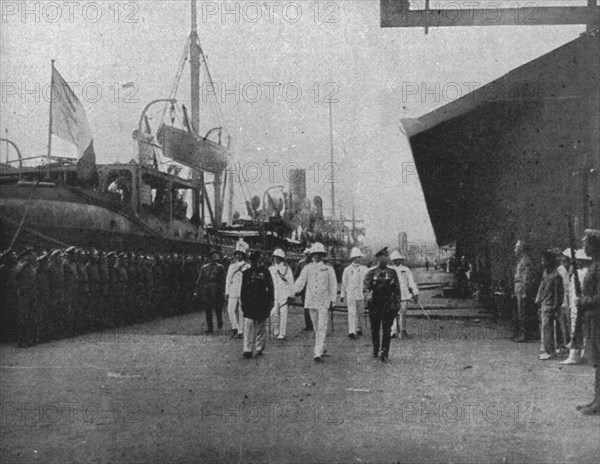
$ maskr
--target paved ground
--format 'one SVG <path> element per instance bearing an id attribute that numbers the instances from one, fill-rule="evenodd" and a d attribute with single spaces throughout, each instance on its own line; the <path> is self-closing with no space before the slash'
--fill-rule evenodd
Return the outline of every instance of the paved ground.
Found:
<path id="1" fill-rule="evenodd" d="M 574 407 L 592 398 L 593 369 L 589 366 L 562 367 L 556 362 L 537 361 L 538 344 L 515 344 L 510 341 L 507 327 L 493 325 L 490 321 L 409 319 L 413 339 L 406 341 L 393 340 L 390 365 L 371 359 L 369 338 L 347 339 L 343 314 L 335 315 L 335 332 L 328 336 L 329 354 L 321 366 L 312 362 L 312 334 L 301 331 L 302 319 L 299 309 L 290 316 L 289 341 L 269 341 L 265 357 L 243 360 L 241 342 L 226 335 L 203 336 L 203 315 L 194 314 L 24 349 L 4 345 L 0 348 L 2 419 L 0 462 L 5 463 L 211 463 L 215 462 L 264 463 L 466 463 L 575 463 L 600 462 L 600 419 L 580 416 Z"/>

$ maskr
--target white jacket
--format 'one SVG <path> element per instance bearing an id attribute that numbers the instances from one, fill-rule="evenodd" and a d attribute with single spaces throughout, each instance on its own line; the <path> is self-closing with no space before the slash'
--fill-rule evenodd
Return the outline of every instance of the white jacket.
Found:
<path id="1" fill-rule="evenodd" d="M 295 285 L 296 294 L 300 292 L 306 287 L 305 301 L 304 304 L 305 308 L 314 309 L 328 309 L 331 303 L 335 304 L 337 297 L 337 280 L 333 267 L 322 262 L 318 263 L 312 262 L 304 267 Z"/>
<path id="2" fill-rule="evenodd" d="M 569 284 L 569 305 L 571 312 L 572 318 L 577 312 L 577 307 L 575 303 L 576 299 L 576 293 L 574 276 L 571 277 Z M 579 282 L 582 284 L 589 268 L 578 269 Z"/>
<path id="3" fill-rule="evenodd" d="M 242 261 L 238 262 L 235 262 L 230 265 L 227 272 L 226 280 L 225 293 L 230 297 L 239 298 L 241 293 L 242 275 L 243 271 L 249 268 L 250 266 L 247 262 Z"/>
<path id="4" fill-rule="evenodd" d="M 410 300 L 413 296 L 417 296 L 419 293 L 418 287 L 415 282 L 411 270 L 407 267 L 402 265 L 396 266 L 390 266 L 389 267 L 395 270 L 398 276 L 401 291 L 402 301 L 406 301 Z"/>
<path id="5" fill-rule="evenodd" d="M 290 297 L 294 297 L 295 291 L 293 274 L 291 268 L 285 262 L 278 265 L 273 265 L 268 269 L 270 270 L 274 286 L 274 299 L 278 302 L 282 302 L 286 300 Z"/>
<path id="6" fill-rule="evenodd" d="M 351 264 L 344 269 L 342 278 L 341 291 L 341 297 L 354 300 L 364 300 L 363 288 L 364 280 L 368 270 L 366 266 L 358 264 Z"/>

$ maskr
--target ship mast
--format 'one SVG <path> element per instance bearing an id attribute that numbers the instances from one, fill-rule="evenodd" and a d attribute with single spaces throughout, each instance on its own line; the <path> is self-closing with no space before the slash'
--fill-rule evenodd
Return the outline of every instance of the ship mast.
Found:
<path id="1" fill-rule="evenodd" d="M 49 125 L 48 132 L 47 155 L 47 173 L 49 176 L 50 170 L 50 166 L 52 146 L 52 138 L 53 116 L 53 101 L 52 94 L 54 87 L 54 65 L 55 61 L 53 58 L 51 61 L 51 86 L 50 84 L 51 92 L 51 96 L 49 104 Z"/>
<path id="2" fill-rule="evenodd" d="M 191 22 L 190 45 L 190 54 L 191 90 L 191 115 L 193 128 L 195 131 L 199 131 L 200 110 L 199 106 L 200 100 L 199 90 L 200 84 L 200 56 L 198 44 L 199 40 L 197 30 L 197 9 L 196 0 L 191 0 Z"/>
<path id="3" fill-rule="evenodd" d="M 197 31 L 197 4 L 196 0 L 191 0 L 191 22 L 190 45 L 191 99 L 191 118 L 193 129 L 198 135 L 200 123 L 200 57 L 207 67 L 206 59 L 200 45 L 199 37 Z M 221 225 L 223 208 L 222 193 L 222 171 L 214 172 L 214 179 L 213 183 L 214 193 L 214 222 L 213 227 L 218 230 Z M 200 202 L 200 198 L 199 194 L 195 193 L 192 203 L 194 214 L 197 214 Z M 204 185 L 204 170 L 199 171 L 201 172 L 193 171 L 192 178 L 200 180 Z M 204 205 L 208 198 L 202 198 L 202 221 L 204 224 Z M 212 86 L 212 79 L 207 68 L 207 72 Z M 206 192 L 206 188 L 202 187 L 203 192 Z"/>
<path id="4" fill-rule="evenodd" d="M 191 29 L 189 41 L 190 47 L 191 99 L 191 111 L 192 129 L 197 132 L 199 129 L 200 110 L 199 106 L 200 98 L 199 92 L 200 80 L 200 60 L 198 44 L 199 42 L 197 31 L 197 6 L 195 0 L 191 0 Z M 201 212 L 199 211 L 201 198 L 200 197 L 200 191 L 195 190 L 192 195 L 192 216 L 200 215 L 202 226 L 205 227 L 204 206 L 204 198 L 202 198 L 202 208 Z M 200 181 L 201 185 L 204 184 L 204 171 L 192 170 L 192 179 Z M 201 191 L 206 190 L 202 187 Z"/>
<path id="5" fill-rule="evenodd" d="M 334 145 L 333 132 L 332 109 L 332 102 L 330 98 L 329 103 L 330 141 L 330 159 L 332 172 L 335 173 L 334 164 Z M 331 185 L 331 197 L 332 211 L 331 216 L 335 221 L 335 194 L 333 174 L 332 174 Z"/>

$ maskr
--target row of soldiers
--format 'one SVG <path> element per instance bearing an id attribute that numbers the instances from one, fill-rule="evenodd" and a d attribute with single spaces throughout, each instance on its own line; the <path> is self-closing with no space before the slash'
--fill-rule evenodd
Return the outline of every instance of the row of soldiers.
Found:
<path id="1" fill-rule="evenodd" d="M 197 255 L 160 254 L 148 255 L 143 254 L 107 252 L 101 250 L 70 247 L 65 249 L 55 249 L 36 253 L 33 248 L 27 248 L 18 255 L 11 252 L 3 254 L 0 266 L 0 276 L 2 336 L 4 340 L 18 338 L 19 346 L 30 346 L 34 344 L 139 322 L 161 317 L 184 314 L 199 309 L 194 299 L 195 285 L 202 267 L 206 260 L 203 256 Z"/>

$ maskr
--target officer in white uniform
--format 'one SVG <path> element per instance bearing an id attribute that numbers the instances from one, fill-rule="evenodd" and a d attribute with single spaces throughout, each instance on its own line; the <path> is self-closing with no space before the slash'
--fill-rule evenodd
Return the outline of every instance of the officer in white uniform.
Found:
<path id="1" fill-rule="evenodd" d="M 360 258 L 364 256 L 359 248 L 353 248 L 350 256 L 351 264 L 344 269 L 341 287 L 341 301 L 347 300 L 349 338 L 354 339 L 358 336 L 362 335 L 361 320 L 361 316 L 364 312 L 364 300 L 363 285 L 365 277 L 368 271 L 367 267 L 359 263 Z"/>
<path id="2" fill-rule="evenodd" d="M 411 271 L 408 267 L 402 264 L 406 259 L 398 250 L 394 250 L 390 256 L 391 263 L 390 267 L 396 270 L 401 288 L 401 297 L 399 315 L 393 323 L 391 336 L 393 338 L 397 336 L 399 331 L 402 339 L 406 339 L 410 338 L 408 334 L 406 321 L 408 302 L 412 299 L 414 303 L 418 303 L 418 299 L 419 291 Z M 400 322 L 400 327 L 398 327 L 398 318 Z"/>
<path id="3" fill-rule="evenodd" d="M 323 258 L 327 255 L 323 244 L 316 242 L 311 249 L 311 254 L 313 262 L 305 266 L 296 282 L 295 286 L 296 294 L 299 294 L 306 286 L 306 292 L 304 306 L 309 310 L 311 319 L 314 327 L 315 337 L 314 358 L 315 362 L 322 362 L 322 356 L 326 351 L 325 340 L 328 324 L 328 311 L 332 308 L 336 301 L 337 295 L 337 280 L 333 267 L 323 262 Z"/>
<path id="4" fill-rule="evenodd" d="M 234 256 L 235 262 L 230 265 L 227 272 L 226 281 L 225 292 L 228 303 L 228 313 L 233 332 L 233 337 L 243 338 L 244 328 L 244 319 L 241 307 L 240 297 L 241 293 L 242 276 L 243 272 L 250 267 L 246 261 L 248 248 L 248 244 L 242 240 L 236 242 L 236 248 L 234 252 Z"/>
<path id="5" fill-rule="evenodd" d="M 274 328 L 274 335 L 280 340 L 285 339 L 287 323 L 288 307 L 295 294 L 293 273 L 290 267 L 285 260 L 285 252 L 281 249 L 277 249 L 273 252 L 274 264 L 269 268 L 274 286 L 274 306 L 271 312 L 271 318 Z"/>

